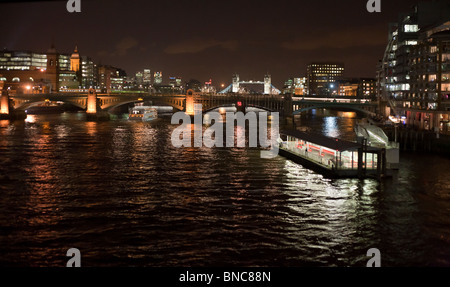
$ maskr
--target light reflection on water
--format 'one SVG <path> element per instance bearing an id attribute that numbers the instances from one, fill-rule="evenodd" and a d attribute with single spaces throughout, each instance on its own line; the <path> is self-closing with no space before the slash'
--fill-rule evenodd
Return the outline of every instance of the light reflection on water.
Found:
<path id="1" fill-rule="evenodd" d="M 270 160 L 261 159 L 259 149 L 223 148 L 173 148 L 170 137 L 174 127 L 166 120 L 154 124 L 118 120 L 107 122 L 87 122 L 79 119 L 79 114 L 37 116 L 31 121 L 8 123 L 0 122 L 0 211 L 0 266 L 65 266 L 67 248 L 76 247 L 82 251 L 83 266 L 365 266 L 367 249 L 380 248 L 384 266 L 450 265 L 450 225 L 449 160 L 434 156 L 403 155 L 399 177 L 383 181 L 349 179 L 331 180 L 281 157 Z M 332 114 L 322 118 L 317 115 L 302 121 L 318 131 L 328 126 L 326 133 L 336 132 L 331 127 L 338 126 L 342 137 L 351 137 L 353 116 L 343 118 Z"/>

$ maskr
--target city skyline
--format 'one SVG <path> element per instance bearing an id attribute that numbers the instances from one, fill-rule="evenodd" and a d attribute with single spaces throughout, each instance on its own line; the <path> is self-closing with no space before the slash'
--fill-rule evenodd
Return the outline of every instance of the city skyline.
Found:
<path id="1" fill-rule="evenodd" d="M 111 65 L 122 68 L 130 75 L 146 68 L 163 71 L 167 75 L 181 76 L 183 80 L 196 79 L 201 82 L 211 79 L 217 85 L 231 83 L 232 74 L 238 73 L 245 79 L 260 79 L 267 73 L 271 74 L 274 85 L 281 87 L 288 78 L 306 75 L 306 66 L 312 61 L 335 61 L 344 62 L 346 66 L 345 77 L 375 77 L 377 63 L 382 58 L 388 37 L 388 23 L 397 21 L 397 15 L 417 2 L 404 0 L 391 3 L 383 0 L 382 13 L 367 13 L 365 1 L 347 1 L 347 6 L 330 1 L 320 3 L 281 1 L 275 5 L 253 1 L 223 3 L 200 1 L 186 3 L 181 1 L 150 3 L 139 1 L 82 1 L 82 13 L 67 13 L 64 1 L 29 3 L 7 3 L 1 5 L 7 11 L 20 11 L 20 13 L 7 13 L 0 22 L 4 26 L 15 19 L 15 25 L 6 31 L 0 41 L 0 49 L 29 50 L 45 52 L 53 41 L 59 53 L 71 52 L 76 44 L 81 54 L 91 57 L 96 63 Z M 38 34 L 34 28 L 38 22 Z"/>

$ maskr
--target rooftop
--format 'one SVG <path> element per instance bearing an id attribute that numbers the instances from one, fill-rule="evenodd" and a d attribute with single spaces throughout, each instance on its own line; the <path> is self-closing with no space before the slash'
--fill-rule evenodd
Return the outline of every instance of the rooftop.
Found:
<path id="1" fill-rule="evenodd" d="M 280 131 L 281 135 L 291 136 L 308 142 L 314 143 L 327 148 L 338 151 L 354 150 L 362 146 L 355 142 L 348 141 L 329 137 L 319 134 L 310 133 L 297 131 L 291 131 Z"/>

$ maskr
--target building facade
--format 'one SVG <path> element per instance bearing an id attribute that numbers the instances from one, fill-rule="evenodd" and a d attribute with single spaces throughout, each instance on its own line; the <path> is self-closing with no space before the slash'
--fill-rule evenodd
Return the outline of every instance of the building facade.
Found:
<path id="1" fill-rule="evenodd" d="M 14 51 L 4 50 L 0 52 L 0 70 L 25 70 L 46 69 L 47 65 L 47 54 L 41 53 L 36 53 L 29 51 Z"/>
<path id="2" fill-rule="evenodd" d="M 97 67 L 98 75 L 98 85 L 102 92 L 110 93 L 116 91 L 120 91 L 124 90 L 125 85 L 127 77 L 126 73 L 124 70 L 111 66 L 106 65 L 102 65 Z"/>
<path id="3" fill-rule="evenodd" d="M 363 98 L 371 98 L 376 99 L 376 86 L 377 80 L 374 78 L 343 78 L 343 79 L 336 81 L 335 88 L 331 90 L 333 95 L 344 96 L 349 96 Z"/>
<path id="4" fill-rule="evenodd" d="M 144 86 L 148 88 L 149 87 L 151 86 L 151 70 L 149 69 L 144 69 L 143 74 L 143 76 L 142 81 Z"/>
<path id="5" fill-rule="evenodd" d="M 332 95 L 334 90 L 336 89 L 336 81 L 340 80 L 343 76 L 344 72 L 344 63 L 312 63 L 307 66 L 307 91 L 308 95 L 320 95 L 318 96 Z"/>
<path id="6" fill-rule="evenodd" d="M 85 56 L 81 56 L 81 68 L 82 86 L 84 89 L 88 89 L 92 87 L 96 87 L 97 85 L 97 67 L 94 63 L 89 57 Z"/>
<path id="7" fill-rule="evenodd" d="M 31 92 L 36 93 L 60 92 L 71 91 L 75 89 L 87 88 L 96 86 L 96 68 L 92 60 L 84 56 L 79 55 L 77 46 L 72 54 L 62 54 L 58 53 L 53 45 L 46 53 L 38 53 L 26 51 L 10 51 L 4 50 L 0 52 L 0 75 L 6 79 L 5 84 L 12 91 L 20 93 L 27 93 Z"/>
<path id="8" fill-rule="evenodd" d="M 282 92 L 284 94 L 289 94 L 297 96 L 301 96 L 306 95 L 306 77 L 302 77 L 298 78 L 291 78 L 286 81 Z"/>
<path id="9" fill-rule="evenodd" d="M 170 78 L 169 76 L 169 84 L 171 87 L 181 89 L 182 87 L 182 78 L 180 77 L 175 77 L 171 76 Z"/>
<path id="10" fill-rule="evenodd" d="M 379 98 L 387 102 L 390 108 L 387 112 L 397 116 L 406 116 L 406 124 L 422 129 L 448 133 L 449 129 L 449 118 L 450 69 L 450 3 L 446 1 L 434 1 L 432 2 L 420 2 L 411 11 L 401 14 L 397 23 L 391 24 L 389 32 L 388 44 L 385 51 L 383 59 L 379 65 L 377 89 Z"/>
<path id="11" fill-rule="evenodd" d="M 159 71 L 154 73 L 153 84 L 156 85 L 162 85 L 163 81 L 163 76 L 161 71 Z"/>

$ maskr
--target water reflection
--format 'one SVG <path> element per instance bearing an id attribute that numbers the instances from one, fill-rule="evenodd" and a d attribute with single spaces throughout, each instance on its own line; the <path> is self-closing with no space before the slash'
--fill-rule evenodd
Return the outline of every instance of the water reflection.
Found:
<path id="1" fill-rule="evenodd" d="M 37 119 L 36 115 L 34 115 L 28 114 L 25 120 L 25 122 L 30 123 L 36 123 L 36 117 Z"/>
<path id="2" fill-rule="evenodd" d="M 0 264 L 10 266 L 64 266 L 61 257 L 68 248 L 73 246 L 86 251 L 83 255 L 83 266 L 365 266 L 369 247 L 382 250 L 383 266 L 428 265 L 449 265 L 450 244 L 448 227 L 450 223 L 449 161 L 438 157 L 402 156 L 402 164 L 398 179 L 382 181 L 349 179 L 331 180 L 281 157 L 269 160 L 260 158 L 260 150 L 249 148 L 175 148 L 171 142 L 171 134 L 177 126 L 163 120 L 161 124 L 148 124 L 123 120 L 96 123 L 78 120 L 78 114 L 60 119 L 37 115 L 34 122 L 18 123 L 0 122 L 1 173 L 8 176 L 8 180 L 0 180 L 0 223 L 1 229 Z M 352 118 L 326 120 L 318 117 L 307 119 L 309 125 L 320 131 L 325 124 L 342 130 L 345 137 Z M 194 129 L 190 125 L 187 130 L 193 138 Z"/>
<path id="3" fill-rule="evenodd" d="M 322 129 L 323 134 L 330 137 L 339 138 L 340 135 L 339 130 L 337 124 L 337 117 L 327 117 L 324 119 L 324 123 L 323 130 Z"/>

